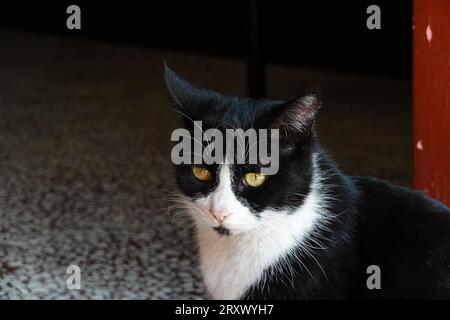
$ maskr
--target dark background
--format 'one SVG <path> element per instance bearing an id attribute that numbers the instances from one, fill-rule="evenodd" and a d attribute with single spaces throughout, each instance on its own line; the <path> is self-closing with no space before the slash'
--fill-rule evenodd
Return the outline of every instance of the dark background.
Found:
<path id="1" fill-rule="evenodd" d="M 45 1 L 25 2 L 19 1 L 7 4 L 2 3 L 0 11 L 0 28 L 14 30 L 55 34 L 71 37 L 85 37 L 107 42 L 120 43 L 239 58 L 245 58 L 249 50 L 249 1 L 154 1 L 150 2 L 130 1 L 117 3 L 102 1 Z M 367 1 L 363 0 L 341 1 L 266 1 L 260 1 L 262 25 L 263 54 L 265 61 L 324 69 L 333 71 L 399 78 L 409 78 L 411 74 L 411 26 L 412 6 L 411 1 Z M 82 14 L 82 30 L 67 30 L 66 25 L 66 7 L 71 4 L 79 4 Z M 381 30 L 367 30 L 366 25 L 366 9 L 372 3 L 381 7 Z"/>

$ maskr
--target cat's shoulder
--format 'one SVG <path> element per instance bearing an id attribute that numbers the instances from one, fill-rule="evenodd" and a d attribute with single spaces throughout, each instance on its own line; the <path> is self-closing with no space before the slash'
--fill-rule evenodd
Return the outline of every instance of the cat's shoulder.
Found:
<path id="1" fill-rule="evenodd" d="M 450 240 L 450 209 L 445 205 L 422 192 L 405 187 L 394 185 L 386 181 L 380 179 L 368 177 L 350 177 L 359 193 L 357 203 L 359 215 L 366 226 L 371 229 L 389 229 L 393 235 L 400 235 L 404 233 L 410 235 L 415 233 L 425 236 L 432 234 L 438 234 L 447 240 Z"/>
<path id="2" fill-rule="evenodd" d="M 365 265 L 374 263 L 381 266 L 386 275 L 395 274 L 395 278 L 385 284 L 383 292 L 389 298 L 400 296 L 414 298 L 450 298 L 450 259 L 448 253 L 450 249 L 450 209 L 443 204 L 429 197 L 425 193 L 408 188 L 393 185 L 387 181 L 368 177 L 350 177 L 359 193 L 357 214 L 360 219 L 358 239 L 362 254 L 362 260 Z"/>
<path id="3" fill-rule="evenodd" d="M 377 205 L 386 207 L 401 208 L 405 207 L 413 209 L 424 210 L 435 212 L 441 212 L 450 220 L 450 209 L 440 202 L 430 197 L 423 192 L 406 187 L 394 185 L 387 181 L 381 179 L 370 177 L 352 176 L 350 177 L 360 194 L 360 200 L 363 205 Z"/>

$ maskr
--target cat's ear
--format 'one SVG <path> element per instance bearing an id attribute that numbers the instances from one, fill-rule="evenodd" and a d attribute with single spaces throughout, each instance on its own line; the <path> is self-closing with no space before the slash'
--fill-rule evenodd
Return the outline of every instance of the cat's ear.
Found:
<path id="1" fill-rule="evenodd" d="M 164 73 L 165 85 L 175 111 L 185 118 L 185 120 L 200 120 L 205 108 L 213 102 L 215 98 L 215 94 L 208 90 L 201 89 L 193 85 L 186 80 L 177 75 L 174 71 L 170 69 L 164 61 Z"/>
<path id="2" fill-rule="evenodd" d="M 285 103 L 281 105 L 280 110 L 279 110 L 274 122 L 272 123 L 271 128 L 280 130 L 280 137 L 291 141 L 300 140 L 310 135 L 317 113 L 321 106 L 319 94 L 312 93 L 305 96 L 299 97 Z"/>

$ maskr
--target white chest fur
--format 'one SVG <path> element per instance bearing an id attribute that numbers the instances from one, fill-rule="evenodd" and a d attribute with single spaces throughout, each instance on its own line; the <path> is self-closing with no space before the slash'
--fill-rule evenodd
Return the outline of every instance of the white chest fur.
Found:
<path id="1" fill-rule="evenodd" d="M 200 253 L 200 265 L 204 280 L 210 295 L 215 299 L 240 299 L 250 287 L 260 281 L 265 270 L 276 263 L 284 256 L 301 244 L 315 226 L 323 217 L 320 197 L 317 189 L 318 184 L 313 182 L 312 189 L 301 208 L 294 213 L 266 211 L 262 212 L 258 228 L 251 232 L 229 236 L 221 236 L 206 224 L 198 224 L 197 231 Z"/>

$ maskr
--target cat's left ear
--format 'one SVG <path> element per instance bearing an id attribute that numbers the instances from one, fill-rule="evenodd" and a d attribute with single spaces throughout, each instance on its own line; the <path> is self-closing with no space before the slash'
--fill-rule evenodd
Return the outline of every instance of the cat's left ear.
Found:
<path id="1" fill-rule="evenodd" d="M 202 89 L 190 83 L 176 74 L 173 70 L 169 68 L 164 61 L 164 76 L 166 89 L 172 101 L 172 105 L 175 111 L 182 115 L 187 120 L 191 121 L 196 120 L 200 120 L 205 109 L 215 101 L 217 94 L 209 90 Z"/>
<path id="2" fill-rule="evenodd" d="M 280 137 L 290 140 L 298 140 L 307 136 L 310 134 L 318 112 L 321 106 L 319 94 L 312 93 L 305 96 L 299 97 L 285 103 L 281 107 L 279 113 L 272 124 L 271 129 L 280 129 Z"/>

